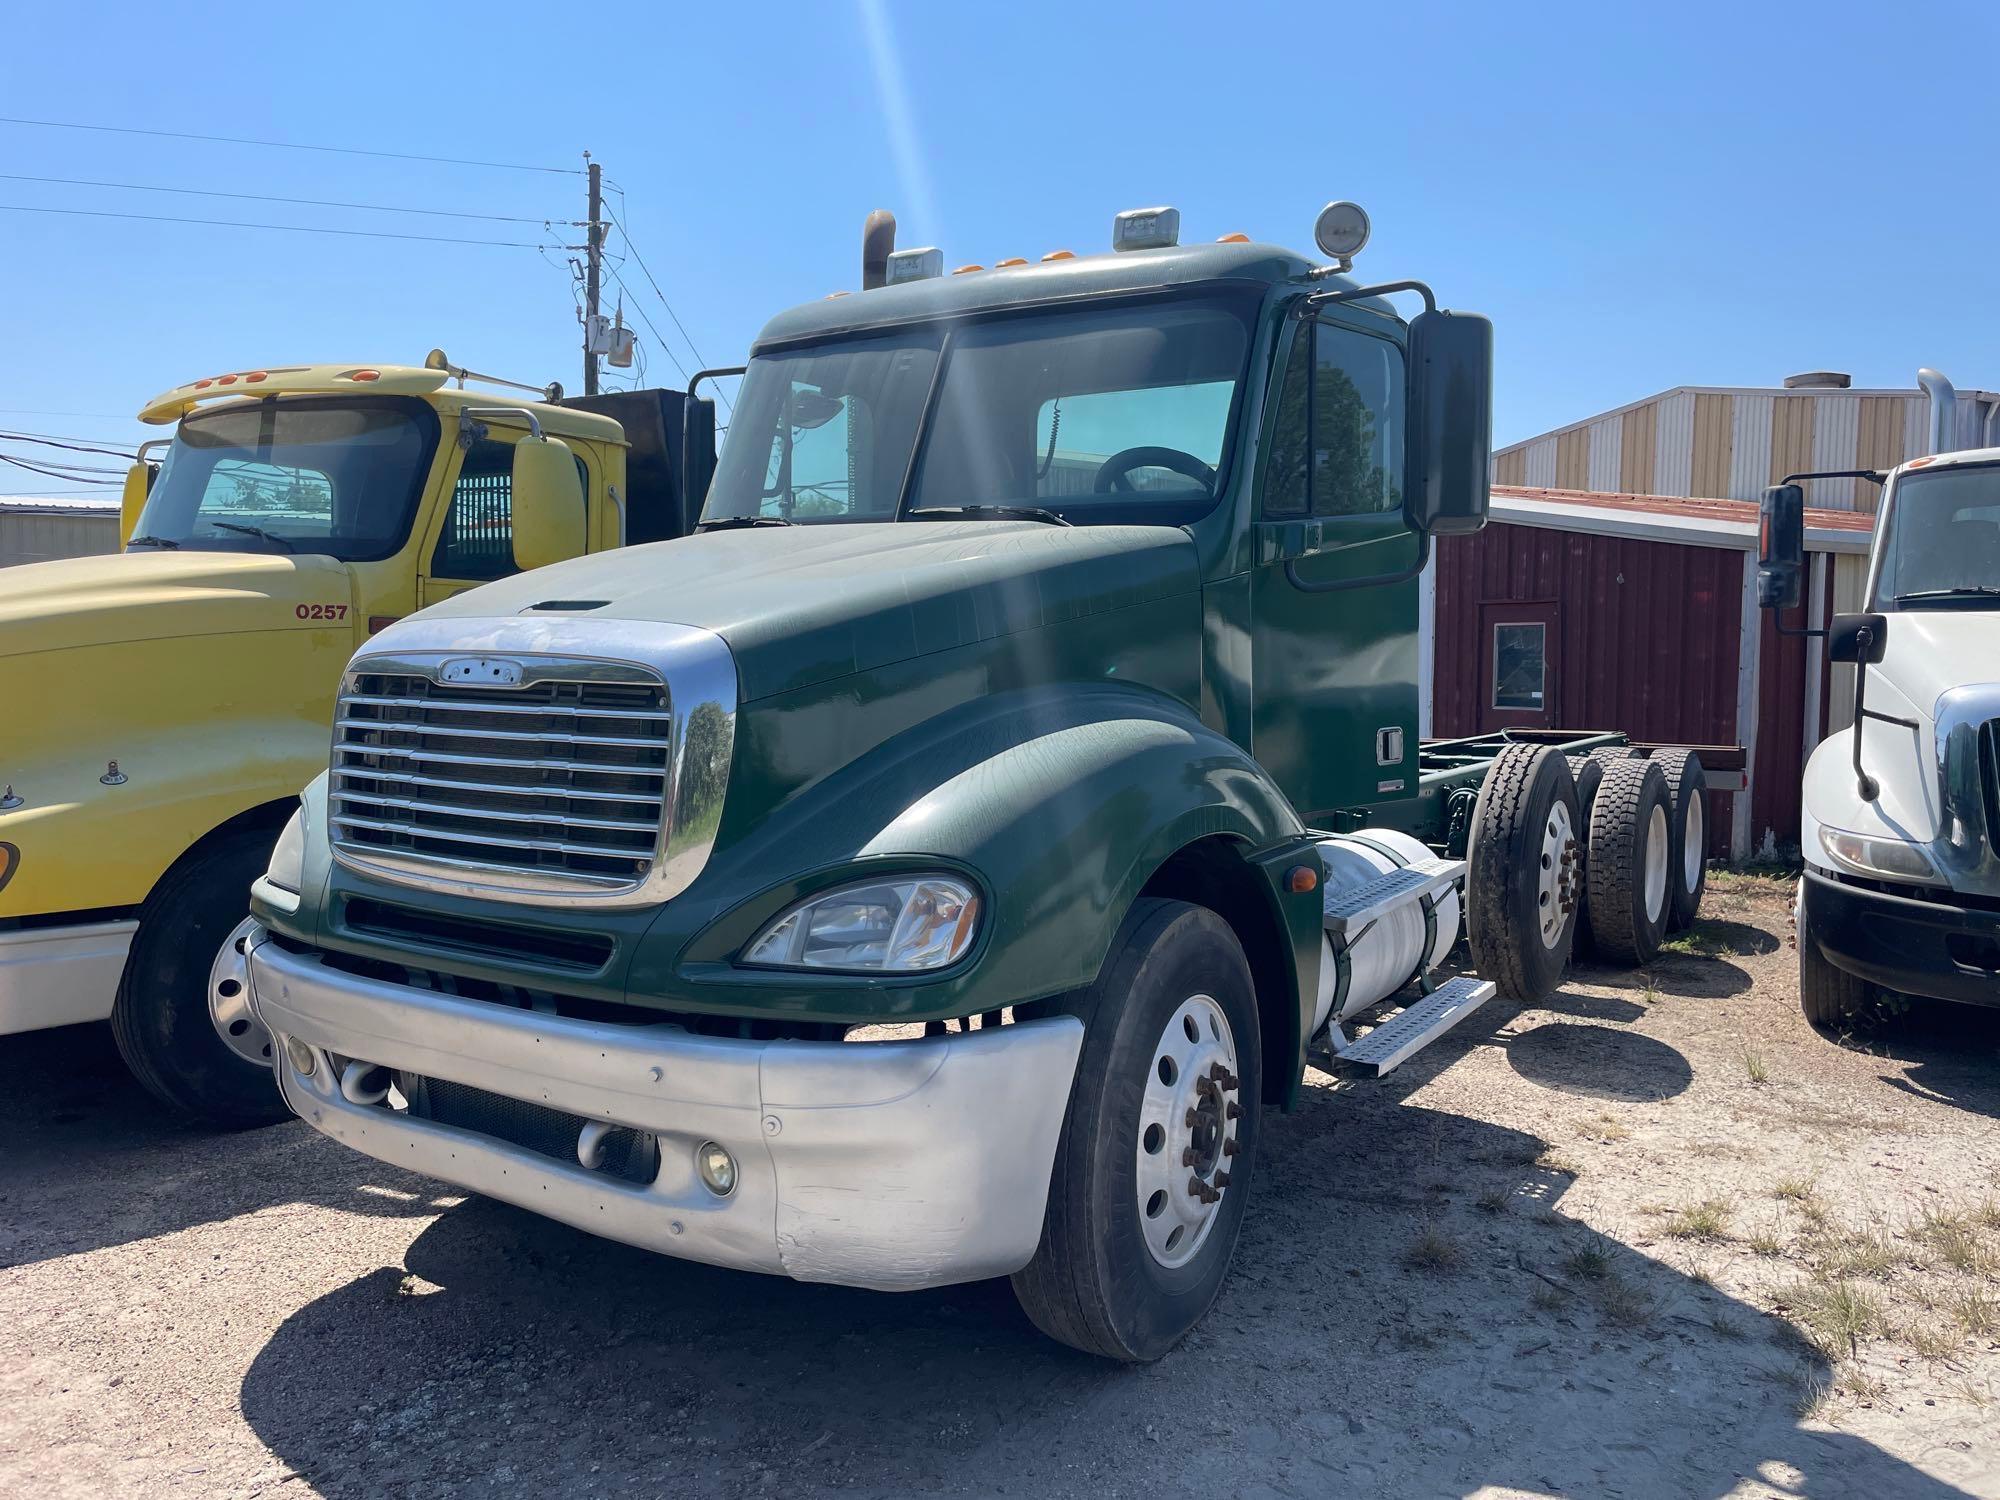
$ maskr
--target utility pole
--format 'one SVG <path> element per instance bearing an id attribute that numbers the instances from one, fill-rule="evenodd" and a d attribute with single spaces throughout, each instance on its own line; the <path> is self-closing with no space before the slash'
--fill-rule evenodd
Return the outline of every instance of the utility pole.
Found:
<path id="1" fill-rule="evenodd" d="M 604 238 L 604 225 L 602 220 L 601 167 L 586 151 L 588 190 L 588 215 L 586 245 L 586 291 L 583 389 L 585 396 L 599 393 L 599 360 L 592 343 L 600 306 L 602 249 Z"/>

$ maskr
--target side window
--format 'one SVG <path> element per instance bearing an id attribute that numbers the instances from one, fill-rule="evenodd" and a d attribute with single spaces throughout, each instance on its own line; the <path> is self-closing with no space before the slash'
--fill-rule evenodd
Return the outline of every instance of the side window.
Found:
<path id="1" fill-rule="evenodd" d="M 512 549 L 511 502 L 512 444 L 482 437 L 466 451 L 431 564 L 432 576 L 445 579 L 488 581 L 518 572 Z M 587 466 L 579 455 L 575 460 L 584 495 L 590 494 Z"/>
<path id="2" fill-rule="evenodd" d="M 1297 516 L 1308 511 L 1307 458 L 1310 441 L 1308 418 L 1314 341 L 1310 330 L 1301 328 L 1295 334 L 1280 382 L 1272 450 L 1267 465 L 1263 511 L 1266 516 Z"/>
<path id="3" fill-rule="evenodd" d="M 1315 326 L 1311 408 L 1312 510 L 1317 515 L 1379 514 L 1399 510 L 1405 450 L 1405 378 L 1402 352 L 1391 342 L 1324 322 Z"/>

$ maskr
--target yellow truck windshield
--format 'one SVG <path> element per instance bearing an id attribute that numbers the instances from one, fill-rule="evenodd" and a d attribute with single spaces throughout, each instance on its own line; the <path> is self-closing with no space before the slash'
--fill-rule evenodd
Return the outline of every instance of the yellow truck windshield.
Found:
<path id="1" fill-rule="evenodd" d="M 135 529 L 131 546 L 265 552 L 309 552 L 351 561 L 377 560 L 398 551 L 408 534 L 438 436 L 438 418 L 428 403 L 408 398 L 274 400 L 198 412 L 183 420 Z"/>

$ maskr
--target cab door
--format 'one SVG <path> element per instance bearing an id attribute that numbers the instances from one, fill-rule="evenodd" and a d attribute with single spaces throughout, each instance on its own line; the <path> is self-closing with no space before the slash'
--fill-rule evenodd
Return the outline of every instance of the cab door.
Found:
<path id="1" fill-rule="evenodd" d="M 1361 309 L 1338 308 L 1292 324 L 1269 424 L 1252 577 L 1252 752 L 1307 820 L 1414 792 L 1418 695 L 1417 580 L 1328 590 L 1327 585 L 1393 574 L 1413 565 L 1419 541 L 1403 521 L 1407 393 L 1404 354 L 1387 321 Z"/>
<path id="2" fill-rule="evenodd" d="M 429 605 L 468 589 L 519 572 L 512 547 L 512 472 L 514 443 L 525 433 L 495 426 L 459 450 L 459 461 L 449 479 L 449 499 L 433 526 L 420 565 L 420 604 Z M 589 466 L 579 453 L 576 460 L 580 483 L 594 520 L 597 507 Z"/>

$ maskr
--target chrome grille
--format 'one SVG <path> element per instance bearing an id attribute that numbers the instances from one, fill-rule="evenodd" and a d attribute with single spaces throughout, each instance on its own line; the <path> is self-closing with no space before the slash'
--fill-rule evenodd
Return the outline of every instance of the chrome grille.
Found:
<path id="1" fill-rule="evenodd" d="M 538 678 L 519 686 L 446 685 L 416 672 L 375 670 L 359 663 L 345 681 L 337 710 L 329 794 L 332 841 L 343 854 L 385 863 L 497 874 L 559 889 L 624 890 L 644 881 L 658 856 L 673 768 L 674 722 L 666 686 L 636 668 L 612 681 L 601 669 L 585 680 Z"/>

